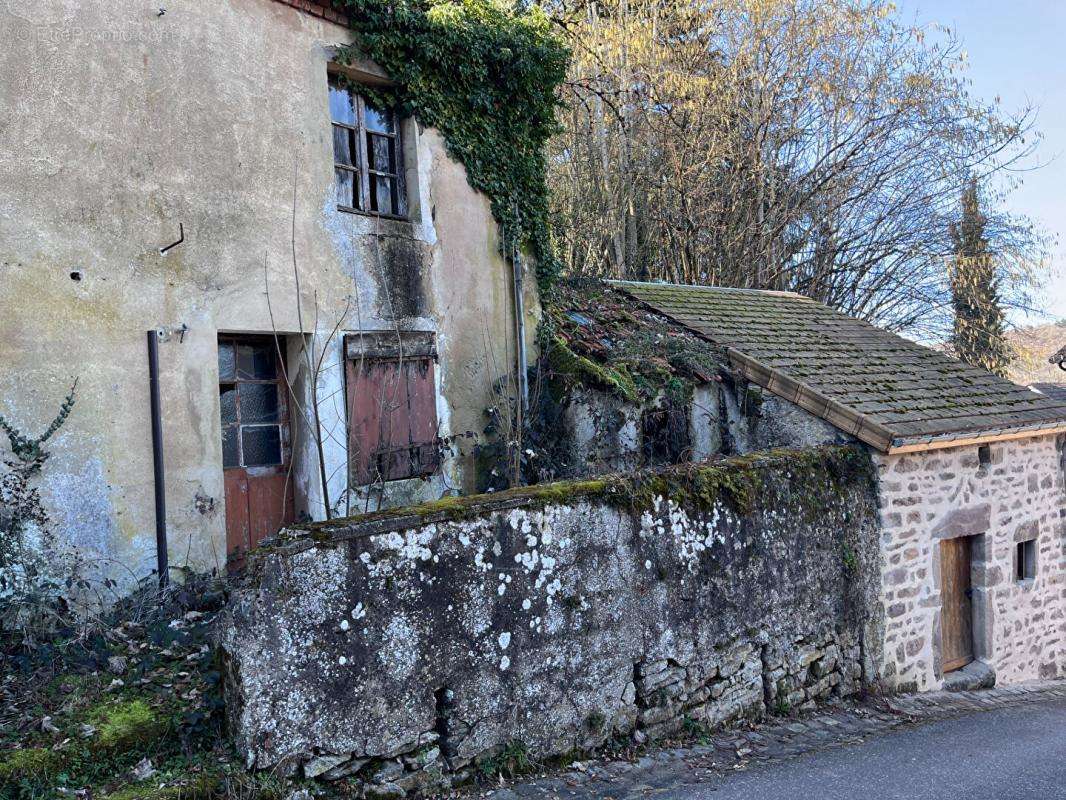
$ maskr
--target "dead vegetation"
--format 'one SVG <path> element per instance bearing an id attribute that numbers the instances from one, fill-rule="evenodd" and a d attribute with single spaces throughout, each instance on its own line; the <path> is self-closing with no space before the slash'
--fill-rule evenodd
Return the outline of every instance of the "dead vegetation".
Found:
<path id="1" fill-rule="evenodd" d="M 49 638 L 30 640 L 10 632 L 0 642 L 4 676 L 0 686 L 0 797 L 15 798 L 81 797 L 122 799 L 214 796 L 241 771 L 232 765 L 221 730 L 222 702 L 212 637 L 214 620 L 224 601 L 223 585 L 211 578 L 191 578 L 185 585 L 159 590 L 153 584 L 123 601 L 104 616 L 83 619 L 79 625 L 56 628 Z"/>

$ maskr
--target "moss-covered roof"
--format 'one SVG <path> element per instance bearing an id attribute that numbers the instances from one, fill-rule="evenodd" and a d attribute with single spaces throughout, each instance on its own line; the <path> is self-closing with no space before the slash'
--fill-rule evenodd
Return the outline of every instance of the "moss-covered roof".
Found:
<path id="1" fill-rule="evenodd" d="M 672 384 L 699 384 L 716 380 L 720 369 L 729 363 L 724 348 L 714 344 L 663 314 L 642 306 L 635 306 L 628 295 L 598 280 L 572 280 L 559 283 L 546 312 L 551 316 L 555 339 L 554 367 L 583 373 L 580 377 L 582 381 L 616 393 L 631 401 L 655 398 L 661 391 L 669 392 Z"/>
<path id="2" fill-rule="evenodd" d="M 1056 383 L 1038 382 L 1030 385 L 1030 388 L 1055 401 L 1066 405 L 1066 383 Z"/>
<path id="3" fill-rule="evenodd" d="M 1066 429 L 1066 404 L 1045 396 L 793 293 L 613 281 L 611 285 L 726 349 L 731 363 L 751 380 L 884 451 L 930 448 L 955 441 L 1003 438 L 1028 432 Z"/>

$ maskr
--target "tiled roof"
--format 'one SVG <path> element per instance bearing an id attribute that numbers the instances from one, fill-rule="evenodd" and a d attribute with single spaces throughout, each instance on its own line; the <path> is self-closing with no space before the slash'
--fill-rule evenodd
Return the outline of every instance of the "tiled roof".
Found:
<path id="1" fill-rule="evenodd" d="M 1057 402 L 1066 404 L 1066 384 L 1046 383 L 1035 383 L 1030 385 L 1030 388 L 1040 393 Z"/>
<path id="2" fill-rule="evenodd" d="M 566 281 L 556 283 L 551 309 L 555 330 L 572 351 L 597 363 L 615 368 L 624 368 L 634 374 L 657 372 L 663 381 L 669 376 L 680 375 L 702 383 L 716 380 L 719 369 L 727 363 L 723 348 L 709 343 L 696 333 L 666 316 L 649 308 L 634 305 L 630 296 L 604 286 L 600 281 Z"/>
<path id="3" fill-rule="evenodd" d="M 623 282 L 613 282 L 617 288 L 726 348 L 731 361 L 748 379 L 789 400 L 885 452 L 927 449 L 959 442 L 1009 438 L 1037 431 L 1066 430 L 1066 402 L 1052 399 L 793 293 Z"/>

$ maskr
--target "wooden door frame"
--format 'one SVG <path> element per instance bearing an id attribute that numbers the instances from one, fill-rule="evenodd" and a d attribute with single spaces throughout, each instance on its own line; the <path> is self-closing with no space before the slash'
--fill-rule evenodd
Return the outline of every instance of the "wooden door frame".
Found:
<path id="1" fill-rule="evenodd" d="M 992 533 L 988 532 L 938 537 L 933 542 L 934 561 L 932 566 L 940 599 L 934 636 L 936 670 L 938 678 L 964 666 L 950 668 L 942 662 L 944 654 L 943 625 L 943 598 L 941 546 L 944 541 L 962 538 L 970 539 L 970 565 L 972 661 L 991 662 L 993 655 L 993 605 L 991 601 L 991 591 L 988 585 L 991 557 Z"/>
<path id="2" fill-rule="evenodd" d="M 222 463 L 224 487 L 234 482 L 232 476 L 241 473 L 245 492 L 249 491 L 249 479 L 261 478 L 284 477 L 286 486 L 282 514 L 290 519 L 295 519 L 294 442 L 293 415 L 290 411 L 292 399 L 286 377 L 288 373 L 288 336 L 280 334 L 266 333 L 244 333 L 219 331 L 216 336 L 216 347 L 224 342 L 236 344 L 251 342 L 269 346 L 274 352 L 277 359 L 277 377 L 273 380 L 244 379 L 224 380 L 221 375 L 216 376 L 219 386 L 245 384 L 269 384 L 278 386 L 278 402 L 281 463 L 276 465 L 245 467 L 226 467 L 224 457 Z M 231 569 L 238 568 L 243 562 L 244 548 L 231 546 L 230 516 L 231 510 L 227 502 L 224 518 L 226 526 L 227 550 L 227 561 Z M 237 424 L 238 447 L 242 448 L 241 425 Z M 224 503 L 228 501 L 228 491 L 224 488 Z M 250 528 L 245 538 L 251 539 Z"/>

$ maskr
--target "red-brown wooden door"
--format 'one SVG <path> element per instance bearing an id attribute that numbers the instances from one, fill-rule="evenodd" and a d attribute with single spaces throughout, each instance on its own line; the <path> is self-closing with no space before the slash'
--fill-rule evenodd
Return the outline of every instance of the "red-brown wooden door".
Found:
<path id="1" fill-rule="evenodd" d="M 232 565 L 240 565 L 245 552 L 293 520 L 294 508 L 291 475 L 290 435 L 287 396 L 282 367 L 273 337 L 219 336 L 219 376 L 226 514 L 227 550 Z"/>
<path id="2" fill-rule="evenodd" d="M 943 672 L 948 672 L 960 668 L 974 660 L 971 575 L 972 539 L 967 536 L 942 541 L 940 546 L 941 554 L 941 586 L 942 606 L 941 623 Z"/>

